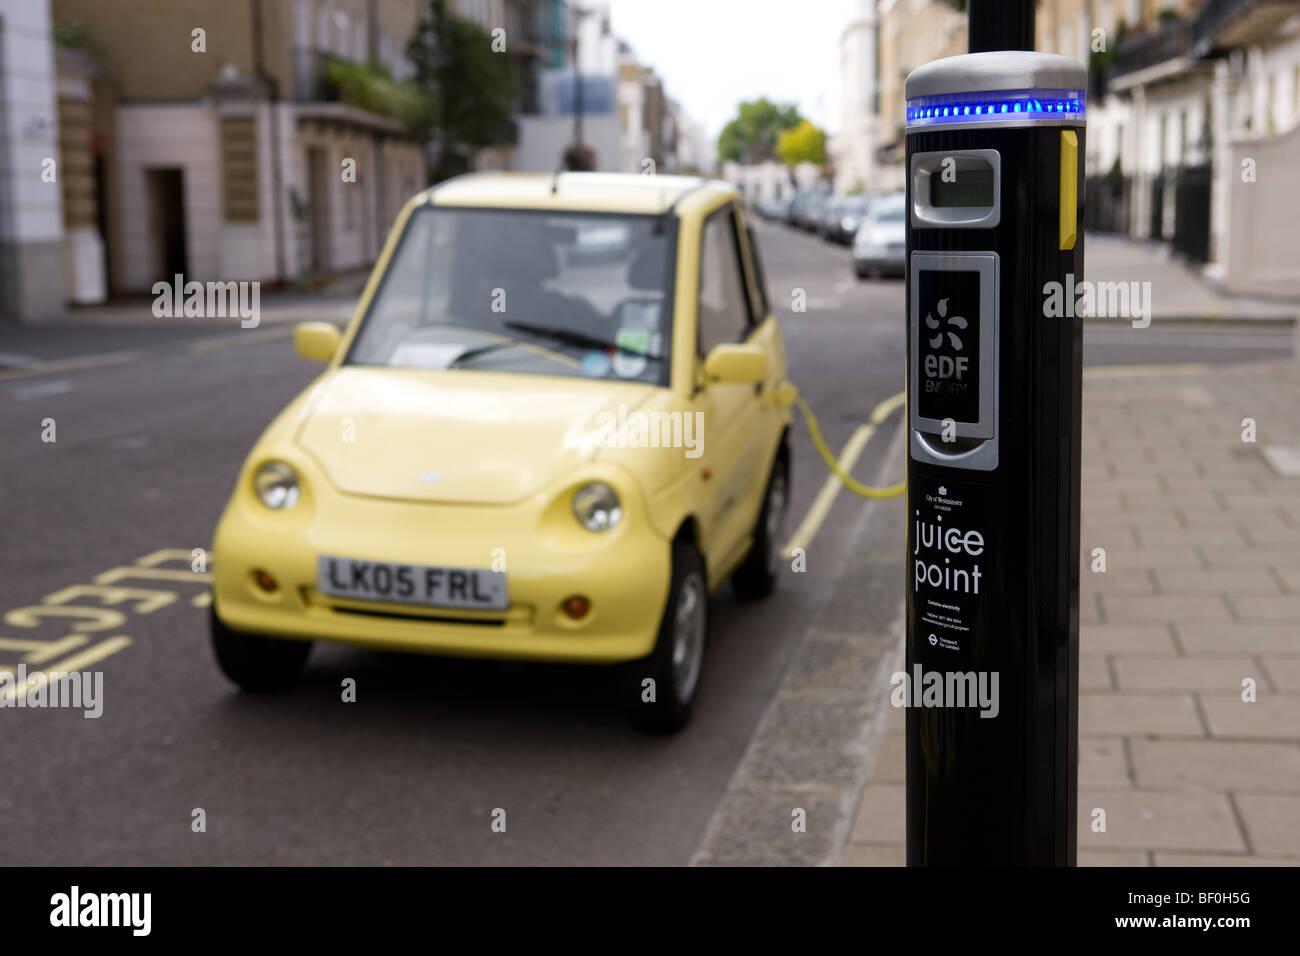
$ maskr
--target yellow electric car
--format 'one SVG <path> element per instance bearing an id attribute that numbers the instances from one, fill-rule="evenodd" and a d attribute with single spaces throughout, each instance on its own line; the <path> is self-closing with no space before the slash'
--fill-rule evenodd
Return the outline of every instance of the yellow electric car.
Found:
<path id="1" fill-rule="evenodd" d="M 299 355 L 328 363 L 326 371 L 280 413 L 251 450 L 215 532 L 211 626 L 216 659 L 228 677 L 247 690 L 271 690 L 293 682 L 316 639 L 397 651 L 622 665 L 626 708 L 637 726 L 668 732 L 687 722 L 699 684 L 709 618 L 707 596 L 729 578 L 741 597 L 764 597 L 776 584 L 789 486 L 784 352 L 767 297 L 757 247 L 737 192 L 724 183 L 688 177 L 574 173 L 546 175 L 482 173 L 453 179 L 413 198 L 402 210 L 346 331 L 321 322 L 294 329 Z"/>

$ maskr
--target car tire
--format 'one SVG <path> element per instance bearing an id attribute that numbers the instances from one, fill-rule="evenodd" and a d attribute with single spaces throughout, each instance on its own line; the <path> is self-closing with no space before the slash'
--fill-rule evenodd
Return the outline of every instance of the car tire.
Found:
<path id="1" fill-rule="evenodd" d="M 623 665 L 622 684 L 627 719 L 636 728 L 650 733 L 671 734 L 682 728 L 690 719 L 700 682 L 709 622 L 707 577 L 703 558 L 690 542 L 679 539 L 672 544 L 672 567 L 670 585 L 654 649 L 647 657 Z"/>
<path id="2" fill-rule="evenodd" d="M 781 561 L 782 534 L 789 501 L 789 457 L 784 440 L 778 450 L 772 466 L 753 534 L 753 544 L 745 560 L 733 574 L 731 579 L 734 592 L 742 599 L 755 599 L 769 596 L 775 588 L 779 574 Z"/>
<path id="3" fill-rule="evenodd" d="M 857 278 L 861 280 L 866 280 L 869 276 L 869 272 L 866 268 L 856 265 L 854 267 L 854 272 Z"/>
<path id="4" fill-rule="evenodd" d="M 286 689 L 298 681 L 311 649 L 311 642 L 290 639 L 278 640 L 237 632 L 226 627 L 219 619 L 214 608 L 209 608 L 211 642 L 219 667 L 226 676 L 245 691 L 256 692 L 268 692 Z"/>

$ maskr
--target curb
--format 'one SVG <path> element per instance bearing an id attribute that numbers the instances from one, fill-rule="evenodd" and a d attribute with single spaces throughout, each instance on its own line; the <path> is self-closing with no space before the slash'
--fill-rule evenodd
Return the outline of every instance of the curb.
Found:
<path id="1" fill-rule="evenodd" d="M 1290 329 L 1297 325 L 1298 319 L 1296 315 L 1260 316 L 1190 315 L 1151 316 L 1150 325 L 1191 325 L 1199 327 L 1211 326 L 1227 330 L 1233 330 L 1243 328 L 1254 328 L 1274 330 L 1283 329 Z M 1129 328 L 1132 320 L 1123 317 L 1084 317 L 1085 328 L 1104 327 Z"/>
<path id="2" fill-rule="evenodd" d="M 904 545 L 905 498 L 865 502 L 854 524 L 849 546 L 831 580 L 822 587 L 821 601 L 717 806 L 690 861 L 692 866 L 743 865 L 836 865 L 852 828 L 860 794 L 874 764 L 887 715 L 890 686 L 887 675 L 895 668 L 903 632 L 902 576 L 893 549 L 867 546 L 867 534 Z M 905 445 L 901 423 L 889 437 L 890 447 L 872 479 L 877 483 L 893 481 L 904 465 Z M 794 832 L 792 824 L 798 810 L 805 812 L 806 832 Z"/>

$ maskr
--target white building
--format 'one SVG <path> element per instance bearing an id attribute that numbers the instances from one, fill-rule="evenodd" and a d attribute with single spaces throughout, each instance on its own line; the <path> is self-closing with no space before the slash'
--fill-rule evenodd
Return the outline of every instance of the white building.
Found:
<path id="1" fill-rule="evenodd" d="M 65 258 L 71 252 L 64 239 L 62 195 L 58 172 L 59 147 L 55 63 L 49 4 L 40 0 L 0 0 L 0 318 L 46 318 L 59 314 L 63 307 Z"/>
<path id="2" fill-rule="evenodd" d="M 879 136 L 876 128 L 877 110 L 877 60 L 876 53 L 878 22 L 875 0 L 849 0 L 850 15 L 840 34 L 840 127 L 830 143 L 831 155 L 835 170 L 834 190 L 841 194 L 859 190 L 874 191 L 879 188 L 875 152 Z"/>
<path id="3" fill-rule="evenodd" d="M 1300 36 L 1300 3 L 1220 3 L 1201 6 L 1193 17 L 1150 26 L 1144 34 L 1124 38 L 1108 76 L 1104 103 L 1089 102 L 1089 206 L 1118 200 L 1113 226 L 1136 236 L 1167 240 L 1191 261 L 1206 263 L 1206 273 L 1232 291 L 1300 296 L 1300 260 L 1289 237 L 1300 208 Z"/>

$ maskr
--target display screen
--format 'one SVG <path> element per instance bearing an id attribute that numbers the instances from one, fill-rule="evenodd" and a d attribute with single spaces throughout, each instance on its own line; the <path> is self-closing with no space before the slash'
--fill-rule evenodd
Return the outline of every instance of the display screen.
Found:
<path id="1" fill-rule="evenodd" d="M 923 270 L 918 273 L 916 316 L 918 324 L 916 368 L 919 396 L 919 413 L 921 417 L 941 421 L 947 419 L 966 424 L 978 424 L 980 408 L 980 273 L 976 271 Z"/>
<path id="2" fill-rule="evenodd" d="M 930 205 L 934 207 L 991 207 L 994 202 L 994 171 L 989 165 L 981 163 L 977 166 L 953 169 L 951 181 L 945 181 L 943 170 L 937 171 L 930 176 Z"/>

